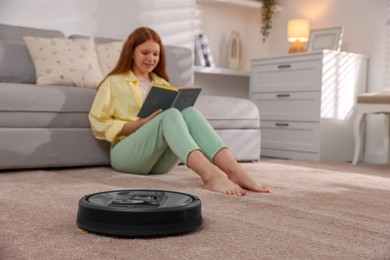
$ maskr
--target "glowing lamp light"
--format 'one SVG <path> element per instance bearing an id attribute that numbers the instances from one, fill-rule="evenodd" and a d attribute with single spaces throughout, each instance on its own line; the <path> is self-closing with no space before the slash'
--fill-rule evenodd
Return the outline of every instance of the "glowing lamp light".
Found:
<path id="1" fill-rule="evenodd" d="M 293 20 L 289 20 L 288 23 L 288 32 L 287 39 L 288 37 L 288 42 L 293 42 L 293 43 L 289 50 L 289 53 L 305 52 L 306 50 L 305 45 L 304 47 L 303 42 L 307 42 L 308 41 L 310 32 L 309 23 L 307 20 L 299 19 L 295 19 Z"/>

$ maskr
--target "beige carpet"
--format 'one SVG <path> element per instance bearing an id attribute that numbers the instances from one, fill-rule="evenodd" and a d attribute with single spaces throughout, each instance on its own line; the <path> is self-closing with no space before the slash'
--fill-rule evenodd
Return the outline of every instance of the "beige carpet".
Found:
<path id="1" fill-rule="evenodd" d="M 249 192 L 245 197 L 233 197 L 204 190 L 198 177 L 184 166 L 178 166 L 170 174 L 155 176 L 140 176 L 117 173 L 107 167 L 82 168 L 72 169 L 0 172 L 0 260 L 14 259 L 165 259 L 390 259 L 390 165 L 368 165 L 352 166 L 348 164 L 322 164 L 288 161 L 266 160 L 256 163 L 242 164 L 256 179 L 272 188 L 272 194 L 260 194 Z M 202 199 L 204 224 L 194 232 L 176 236 L 141 239 L 118 238 L 83 232 L 76 227 L 76 215 L 79 198 L 87 194 L 107 190 L 140 188 L 172 190 L 194 194 Z"/>

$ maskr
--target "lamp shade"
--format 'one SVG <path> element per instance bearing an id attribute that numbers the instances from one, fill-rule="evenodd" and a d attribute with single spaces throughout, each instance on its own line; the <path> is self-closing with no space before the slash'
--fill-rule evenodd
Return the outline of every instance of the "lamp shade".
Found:
<path id="1" fill-rule="evenodd" d="M 293 20 L 289 20 L 288 23 L 288 41 L 290 42 L 294 42 L 298 40 L 302 42 L 307 42 L 310 34 L 309 23 L 307 20 L 299 19 L 295 19 Z"/>

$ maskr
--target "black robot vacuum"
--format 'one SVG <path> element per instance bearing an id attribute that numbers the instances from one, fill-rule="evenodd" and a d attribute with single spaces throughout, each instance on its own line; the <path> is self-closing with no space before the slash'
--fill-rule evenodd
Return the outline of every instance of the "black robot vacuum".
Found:
<path id="1" fill-rule="evenodd" d="M 119 236 L 133 237 L 160 236 L 170 235 L 192 231 L 199 227 L 202 223 L 201 201 L 198 197 L 188 194 L 170 191 L 158 190 L 116 190 L 90 194 L 83 197 L 79 200 L 77 219 L 77 224 L 79 228 L 91 232 Z"/>

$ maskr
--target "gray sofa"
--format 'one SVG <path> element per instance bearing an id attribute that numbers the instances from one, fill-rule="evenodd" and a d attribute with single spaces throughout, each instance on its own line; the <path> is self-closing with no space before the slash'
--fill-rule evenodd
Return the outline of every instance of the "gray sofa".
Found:
<path id="1" fill-rule="evenodd" d="M 96 140 L 91 133 L 88 118 L 88 113 L 96 91 L 95 89 L 64 86 L 48 86 L 36 85 L 35 70 L 31 58 L 23 40 L 22 36 L 49 37 L 66 37 L 61 31 L 30 28 L 10 25 L 0 24 L 0 170 L 11 169 L 65 167 L 104 165 L 109 165 L 109 144 L 103 141 Z M 260 160 L 260 145 L 259 114 L 255 105 L 248 100 L 237 98 L 201 95 L 196 104 L 229 147 L 236 158 L 240 161 L 249 161 Z M 191 85 L 193 78 L 193 63 L 191 50 L 184 47 L 166 46 L 168 63 L 167 68 L 173 85 Z M 109 39 L 97 38 L 96 43 L 109 41 Z"/>

